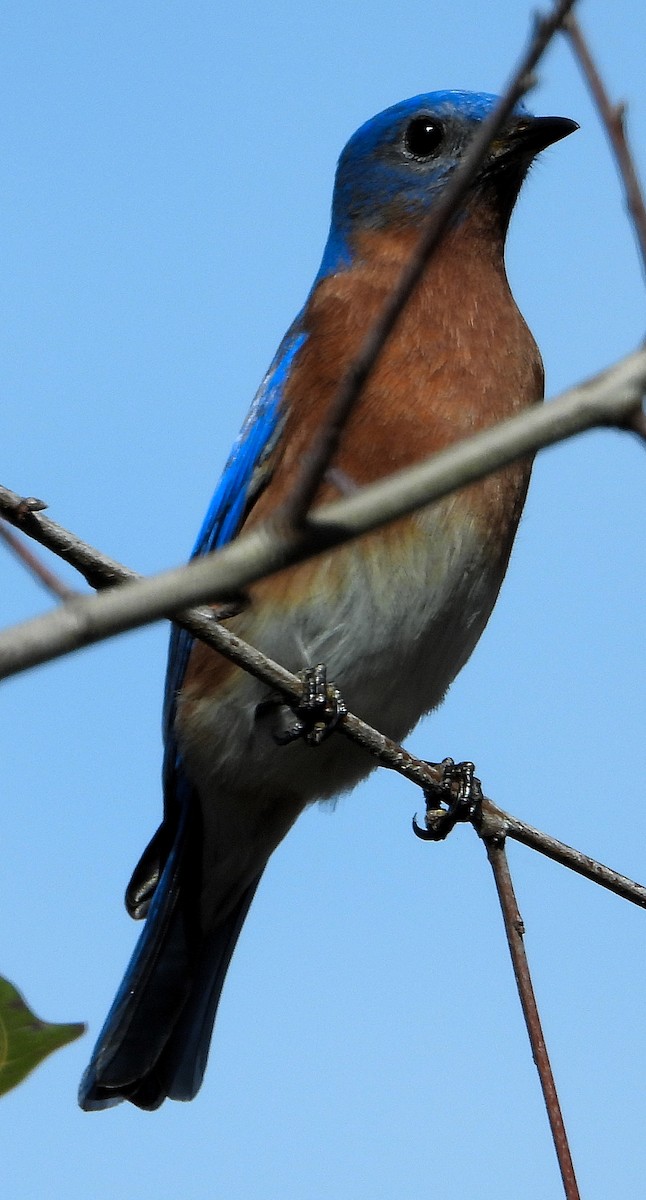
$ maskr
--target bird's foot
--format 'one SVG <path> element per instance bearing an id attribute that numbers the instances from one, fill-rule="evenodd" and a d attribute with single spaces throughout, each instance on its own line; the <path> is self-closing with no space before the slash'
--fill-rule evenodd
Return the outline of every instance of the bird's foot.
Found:
<path id="1" fill-rule="evenodd" d="M 302 682 L 303 688 L 301 700 L 291 707 L 296 721 L 284 733 L 274 734 L 275 741 L 280 745 L 285 745 L 302 738 L 309 746 L 318 746 L 332 733 L 342 719 L 347 713 L 347 709 L 338 689 L 327 681 L 327 671 L 323 663 L 300 672 L 299 676 Z"/>
<path id="2" fill-rule="evenodd" d="M 450 758 L 446 758 L 439 764 L 429 763 L 429 765 L 438 768 L 441 773 L 441 780 L 425 789 L 426 809 L 424 829 L 413 819 L 413 829 L 416 835 L 424 840 L 439 841 L 447 837 L 457 823 L 470 821 L 483 798 L 481 782 L 475 775 L 475 765 L 468 761 L 456 763 Z"/>

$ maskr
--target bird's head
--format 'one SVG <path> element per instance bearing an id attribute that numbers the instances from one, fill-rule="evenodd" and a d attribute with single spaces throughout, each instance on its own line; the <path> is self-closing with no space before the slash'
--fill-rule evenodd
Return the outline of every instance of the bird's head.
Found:
<path id="1" fill-rule="evenodd" d="M 321 268 L 324 275 L 351 263 L 354 234 L 359 231 L 417 225 L 431 212 L 435 201 L 462 160 L 477 130 L 498 102 L 496 95 L 444 90 L 416 96 L 390 107 L 364 124 L 350 139 L 340 156 L 335 181 L 330 236 Z M 539 152 L 578 128 L 575 122 L 562 117 L 535 117 L 519 104 L 502 132 L 494 140 L 463 207 L 484 202 L 495 211 L 503 238 L 514 204 L 531 163 Z"/>

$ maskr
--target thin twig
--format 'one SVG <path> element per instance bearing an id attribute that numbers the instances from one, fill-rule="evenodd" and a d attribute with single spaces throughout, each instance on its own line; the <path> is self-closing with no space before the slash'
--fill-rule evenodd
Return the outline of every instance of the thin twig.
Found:
<path id="1" fill-rule="evenodd" d="M 518 102 L 534 83 L 533 72 L 540 58 L 573 6 L 576 0 L 559 0 L 550 15 L 536 19 L 529 45 L 496 107 L 482 124 L 471 142 L 469 149 L 438 201 L 423 231 L 418 246 L 365 338 L 356 357 L 343 377 L 324 420 L 320 424 L 316 439 L 304 460 L 294 487 L 284 507 L 285 521 L 296 525 L 303 522 L 338 448 L 343 429 L 360 394 L 373 371 L 386 341 L 391 335 L 402 312 L 418 285 L 429 262 L 479 170 L 491 143 L 505 124 Z"/>
<path id="2" fill-rule="evenodd" d="M 484 837 L 484 841 L 494 877 L 501 908 L 518 991 L 534 1059 L 539 1077 L 567 1200 L 581 1200 L 560 1105 L 543 1033 L 524 944 L 524 925 L 518 907 L 505 850 L 505 837 Z"/>
<path id="3" fill-rule="evenodd" d="M 611 869 L 579 851 L 501 810 L 489 800 L 484 800 L 480 820 L 474 822 L 481 836 L 495 832 L 504 834 L 588 879 L 640 907 L 646 909 L 646 887 Z"/>
<path id="4" fill-rule="evenodd" d="M 0 519 L 0 538 L 32 575 L 47 591 L 58 599 L 65 601 L 71 599 L 78 594 L 76 590 L 69 586 L 44 564 L 22 539 L 14 534 L 7 526 L 6 522 Z"/>
<path id="5" fill-rule="evenodd" d="M 607 133 L 625 191 L 627 209 L 632 219 L 641 256 L 643 270 L 646 275 L 646 206 L 635 163 L 626 135 L 625 124 L 626 106 L 622 103 L 612 103 L 581 27 L 574 15 L 570 12 L 564 20 L 564 28 L 592 95 Z"/>
<path id="6" fill-rule="evenodd" d="M 526 454 L 597 425 L 616 424 L 621 426 L 639 405 L 646 386 L 646 351 L 642 349 L 548 404 L 535 407 L 439 452 L 427 461 L 314 511 L 303 529 L 285 528 L 281 521 L 268 521 L 216 552 L 194 560 L 180 568 L 140 580 L 129 572 L 119 578 L 129 580 L 96 596 L 79 597 L 48 614 L 3 631 L 0 635 L 0 679 L 88 645 L 167 616 L 183 623 L 182 612 L 189 604 L 227 600 L 260 578 L 329 549 L 428 504 Z M 24 505 L 14 493 L 0 489 L 0 513 L 37 540 L 47 518 L 32 510 L 24 515 Z M 71 561 L 63 530 L 62 556 Z M 92 582 L 92 564 L 84 574 Z"/>

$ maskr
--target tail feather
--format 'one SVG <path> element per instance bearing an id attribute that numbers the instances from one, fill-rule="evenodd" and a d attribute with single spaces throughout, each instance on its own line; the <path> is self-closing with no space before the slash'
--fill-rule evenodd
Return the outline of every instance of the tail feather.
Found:
<path id="1" fill-rule="evenodd" d="M 260 877 L 249 886 L 225 921 L 205 937 L 200 934 L 194 883 L 187 869 L 189 833 L 186 816 L 182 821 L 149 910 L 143 930 L 80 1085 L 79 1104 L 87 1111 L 107 1108 L 127 1098 L 141 1108 L 155 1109 L 167 1098 L 191 1100 L 202 1083 L 213 1024 L 228 965 Z"/>
<path id="2" fill-rule="evenodd" d="M 243 894 L 234 909 L 220 926 L 204 941 L 196 973 L 190 992 L 168 1041 L 153 1071 L 148 1074 L 146 1081 L 146 1099 L 153 1095 L 154 1103 L 145 1107 L 156 1107 L 167 1097 L 174 1100 L 187 1101 L 193 1099 L 201 1086 L 207 1062 L 213 1026 L 226 973 L 240 932 L 260 879 L 259 875 Z M 136 1093 L 128 1098 L 142 1106 L 140 1096 Z"/>

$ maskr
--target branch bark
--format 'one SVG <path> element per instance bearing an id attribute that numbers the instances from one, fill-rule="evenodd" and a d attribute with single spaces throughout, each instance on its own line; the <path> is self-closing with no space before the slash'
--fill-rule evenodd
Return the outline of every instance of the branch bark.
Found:
<path id="1" fill-rule="evenodd" d="M 27 544 L 10 530 L 4 521 L 0 520 L 0 538 L 12 553 L 41 585 L 47 591 L 57 599 L 65 601 L 74 597 L 77 593 L 53 572 L 32 552 Z"/>
<path id="2" fill-rule="evenodd" d="M 490 799 L 484 799 L 480 813 L 474 818 L 474 824 L 479 835 L 484 838 L 496 836 L 509 837 L 536 851 L 636 905 L 646 909 L 646 887 L 607 867 L 580 851 L 537 829 L 500 809 Z"/>
<path id="3" fill-rule="evenodd" d="M 564 30 L 568 37 L 594 100 L 614 154 L 625 192 L 626 206 L 633 223 L 640 252 L 643 272 L 646 276 L 646 206 L 635 163 L 628 141 L 625 128 L 626 109 L 622 103 L 614 104 L 610 98 L 580 25 L 571 12 L 564 20 Z"/>
<path id="4" fill-rule="evenodd" d="M 514 974 L 534 1060 L 538 1072 L 565 1193 L 567 1200 L 581 1200 L 558 1095 L 544 1037 L 524 944 L 524 924 L 518 907 L 505 849 L 505 837 L 485 837 L 484 841 L 492 870 L 501 907 Z"/>

